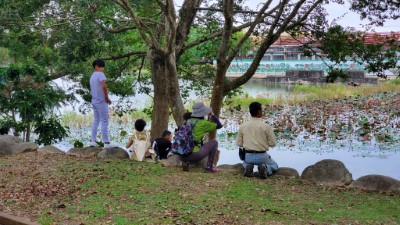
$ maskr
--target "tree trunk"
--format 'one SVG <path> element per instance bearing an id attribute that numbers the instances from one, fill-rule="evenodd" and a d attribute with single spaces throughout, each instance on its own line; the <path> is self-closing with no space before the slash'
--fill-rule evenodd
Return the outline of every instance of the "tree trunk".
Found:
<path id="1" fill-rule="evenodd" d="M 184 107 L 180 92 L 180 89 L 178 76 L 176 66 L 176 61 L 175 54 L 170 54 L 166 63 L 168 91 L 169 93 L 169 101 L 172 114 L 177 126 L 181 126 L 182 124 L 182 117 L 184 113 Z"/>
<path id="2" fill-rule="evenodd" d="M 161 137 L 163 131 L 168 128 L 169 112 L 169 102 L 167 85 L 166 84 L 167 77 L 165 74 L 166 70 L 165 64 L 166 66 L 165 58 L 155 54 L 151 54 L 150 52 L 148 57 L 151 63 L 152 76 L 152 80 L 154 87 L 154 104 L 152 117 L 151 132 L 151 138 L 153 139 Z"/>
<path id="3" fill-rule="evenodd" d="M 154 105 L 152 118 L 151 135 L 153 139 L 161 136 L 163 131 L 168 128 L 169 114 L 169 108 L 171 108 L 172 114 L 177 125 L 180 126 L 182 122 L 182 117 L 184 110 L 183 102 L 181 98 L 178 77 L 176 67 L 175 54 L 170 54 L 166 55 L 158 54 L 153 52 L 153 54 L 148 54 L 151 62 L 152 74 L 152 80 L 154 87 Z"/>
<path id="4" fill-rule="evenodd" d="M 26 133 L 25 142 L 30 142 L 30 139 L 31 127 L 29 123 L 26 129 Z"/>
<path id="5" fill-rule="evenodd" d="M 214 83 L 211 100 L 211 104 L 210 105 L 215 115 L 220 116 L 221 110 L 223 104 L 223 100 L 225 95 L 224 90 L 224 83 L 226 75 L 226 66 L 219 66 L 221 67 L 217 67 L 215 80 Z M 211 139 L 215 139 L 216 135 L 216 132 L 210 132 L 209 137 Z"/>

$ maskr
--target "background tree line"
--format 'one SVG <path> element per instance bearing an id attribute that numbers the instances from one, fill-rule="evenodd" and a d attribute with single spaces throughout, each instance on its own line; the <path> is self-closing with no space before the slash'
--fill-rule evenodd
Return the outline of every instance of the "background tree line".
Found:
<path id="1" fill-rule="evenodd" d="M 110 91 L 123 99 L 115 108 L 120 113 L 135 109 L 134 104 L 123 98 L 140 92 L 152 94 L 153 98 L 151 131 L 153 137 L 159 136 L 168 127 L 168 120 L 171 113 L 178 126 L 184 111 L 184 98 L 189 89 L 196 89 L 210 97 L 212 110 L 219 115 L 225 97 L 231 95 L 253 76 L 263 56 L 270 46 L 285 32 L 295 37 L 299 35 L 308 35 L 316 42 L 320 43 L 323 50 L 334 62 L 340 62 L 350 55 L 371 66 L 371 70 L 378 74 L 387 68 L 396 66 L 398 46 L 392 39 L 383 44 L 364 46 L 362 33 L 327 22 L 328 13 L 324 6 L 330 3 L 344 4 L 344 0 L 301 0 L 297 1 L 285 0 L 278 1 L 266 0 L 259 4 L 256 10 L 249 9 L 243 0 L 184 0 L 179 8 L 173 0 L 158 0 L 154 1 L 140 0 L 82 0 L 76 1 L 52 0 L 1 1 L 0 17 L 0 47 L 3 60 L 15 64 L 2 69 L 0 79 L 1 101 L 9 103 L 0 105 L 3 134 L 7 128 L 17 134 L 21 132 L 29 133 L 34 127 L 38 132 L 50 132 L 45 129 L 37 129 L 40 125 L 39 121 L 57 121 L 51 109 L 61 103 L 73 100 L 71 94 L 80 94 L 87 103 L 90 99 L 88 80 L 91 73 L 91 62 L 96 58 L 106 59 L 108 83 Z M 368 1 L 359 1 L 349 0 L 350 10 L 359 13 L 361 18 L 369 20 L 371 24 L 380 25 L 387 19 L 398 19 L 400 13 L 398 1 L 385 0 L 383 5 Z M 231 80 L 226 79 L 226 72 L 233 59 L 247 50 L 250 46 L 250 36 L 257 36 L 261 40 L 253 61 L 247 71 L 239 77 Z M 30 100 L 27 90 L 48 93 L 46 100 L 39 94 L 34 94 L 39 102 L 47 102 L 42 110 L 24 110 L 30 114 L 42 114 L 40 118 L 34 117 L 33 122 L 24 122 L 23 109 L 14 108 L 23 102 L 16 97 L 22 95 L 26 99 L 27 106 L 37 108 Z M 79 85 L 66 92 L 62 92 L 48 82 L 61 77 L 67 77 L 74 81 L 79 81 Z M 24 129 L 18 127 L 16 122 L 26 124 Z M 203 63 L 215 59 L 215 65 Z M 54 136 L 59 137 L 67 134 L 65 132 Z M 192 82 L 189 87 L 183 80 Z M 59 123 L 49 127 L 59 127 Z M 306 47 L 313 43 L 304 43 Z"/>

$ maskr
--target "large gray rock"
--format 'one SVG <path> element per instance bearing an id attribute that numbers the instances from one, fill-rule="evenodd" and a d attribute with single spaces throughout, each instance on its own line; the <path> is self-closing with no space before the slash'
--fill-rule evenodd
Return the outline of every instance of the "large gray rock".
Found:
<path id="1" fill-rule="evenodd" d="M 160 160 L 160 164 L 163 166 L 168 167 L 181 167 L 182 165 L 181 157 L 178 155 L 171 155 L 166 159 Z M 192 163 L 190 163 L 190 168 L 205 168 L 207 164 L 208 158 L 209 157 L 205 157 L 204 159 L 198 162 Z M 213 165 L 217 165 L 219 158 L 220 152 L 221 151 L 217 150 L 213 163 Z"/>
<path id="2" fill-rule="evenodd" d="M 97 156 L 98 158 L 109 159 L 128 159 L 129 157 L 129 155 L 127 151 L 123 149 L 118 147 L 113 147 L 115 148 L 110 148 L 104 149 L 100 152 L 99 152 Z"/>
<path id="3" fill-rule="evenodd" d="M 69 150 L 68 150 L 66 154 L 69 155 L 80 157 L 85 157 L 83 158 L 90 157 L 97 157 L 98 153 L 102 151 L 104 149 L 100 147 L 85 147 L 83 148 L 72 148 Z"/>
<path id="4" fill-rule="evenodd" d="M 65 154 L 65 152 L 54 146 L 50 145 L 46 145 L 46 146 L 39 148 L 38 151 L 39 153 L 52 154 Z"/>
<path id="5" fill-rule="evenodd" d="M 368 175 L 361 177 L 356 180 L 349 185 L 349 187 L 351 187 L 366 190 L 383 192 L 387 192 L 391 193 L 400 194 L 400 181 L 390 177 L 379 175 Z"/>
<path id="6" fill-rule="evenodd" d="M 22 139 L 18 137 L 10 135 L 0 135 L 0 156 L 3 155 L 13 154 L 12 153 L 12 148 L 15 144 L 23 142 L 22 141 Z"/>
<path id="7" fill-rule="evenodd" d="M 11 150 L 12 154 L 24 153 L 28 152 L 32 152 L 37 151 L 37 150 L 39 147 L 36 143 L 30 142 L 21 142 L 14 145 L 13 145 Z"/>
<path id="8" fill-rule="evenodd" d="M 244 172 L 243 164 L 242 163 L 238 163 L 233 165 L 224 164 L 217 167 L 219 172 L 227 173 L 238 174 L 243 174 Z"/>
<path id="9" fill-rule="evenodd" d="M 352 180 L 352 174 L 348 170 L 343 163 L 337 160 L 327 159 L 320 161 L 313 165 L 307 167 L 302 173 L 301 178 L 305 180 L 316 184 L 333 185 L 340 185 L 349 184 Z"/>
<path id="10" fill-rule="evenodd" d="M 23 140 L 19 137 L 11 135 L 0 135 L 0 141 L 9 145 L 13 145 L 19 143 L 21 143 Z"/>
<path id="11" fill-rule="evenodd" d="M 182 166 L 182 162 L 180 158 L 180 156 L 176 155 L 172 155 L 167 158 L 169 159 L 164 159 L 159 162 L 162 166 L 169 167 L 180 167 Z"/>
<path id="12" fill-rule="evenodd" d="M 280 167 L 274 174 L 273 172 L 273 176 L 277 177 L 290 178 L 300 178 L 298 171 L 292 168 L 286 167 Z"/>

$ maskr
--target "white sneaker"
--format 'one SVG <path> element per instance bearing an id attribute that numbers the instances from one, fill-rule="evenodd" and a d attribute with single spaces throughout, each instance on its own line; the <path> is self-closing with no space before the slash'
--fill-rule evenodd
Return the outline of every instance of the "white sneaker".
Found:
<path id="1" fill-rule="evenodd" d="M 91 147 L 98 147 L 99 146 L 95 141 L 91 141 L 89 145 Z"/>
<path id="2" fill-rule="evenodd" d="M 118 147 L 118 145 L 110 143 L 111 144 L 104 144 L 104 148 L 113 148 Z"/>

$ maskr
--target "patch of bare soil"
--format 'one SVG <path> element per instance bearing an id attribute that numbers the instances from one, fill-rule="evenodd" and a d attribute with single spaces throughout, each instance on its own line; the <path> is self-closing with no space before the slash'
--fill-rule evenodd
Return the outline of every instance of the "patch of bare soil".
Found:
<path id="1" fill-rule="evenodd" d="M 47 154 L 32 152 L 30 153 L 20 154 L 4 157 L 0 157 L 0 211 L 9 214 L 26 218 L 32 220 L 36 220 L 37 211 L 44 208 L 64 208 L 63 201 L 66 197 L 75 195 L 79 189 L 80 183 L 84 182 L 86 178 L 77 176 L 73 171 L 68 171 L 61 169 L 68 164 L 73 164 L 82 159 L 74 158 L 61 154 Z"/>

